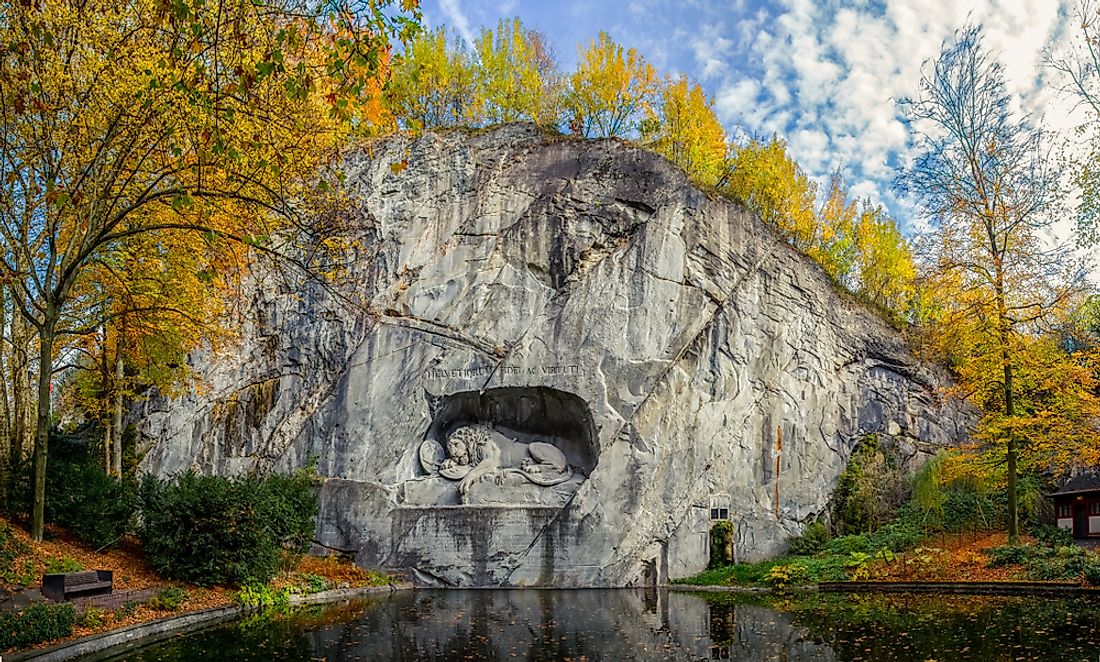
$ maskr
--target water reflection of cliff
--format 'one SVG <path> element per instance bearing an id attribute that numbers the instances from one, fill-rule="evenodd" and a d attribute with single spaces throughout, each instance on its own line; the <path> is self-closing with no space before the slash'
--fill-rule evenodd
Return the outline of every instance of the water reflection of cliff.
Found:
<path id="1" fill-rule="evenodd" d="M 803 628 L 793 626 L 786 615 L 756 606 L 709 604 L 698 596 L 678 593 L 619 590 L 473 590 L 403 592 L 365 604 L 356 614 L 345 613 L 346 620 L 306 634 L 314 651 L 332 662 L 356 660 L 665 660 L 702 660 L 713 659 L 754 661 L 774 659 L 834 660 L 829 648 L 814 643 Z"/>

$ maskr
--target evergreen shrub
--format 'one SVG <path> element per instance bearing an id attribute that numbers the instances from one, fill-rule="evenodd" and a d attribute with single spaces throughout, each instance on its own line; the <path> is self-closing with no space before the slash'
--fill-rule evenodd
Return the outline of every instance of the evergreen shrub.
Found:
<path id="1" fill-rule="evenodd" d="M 70 603 L 40 603 L 19 611 L 0 612 L 0 649 L 23 648 L 43 642 L 70 636 L 77 616 L 74 606 Z"/>
<path id="2" fill-rule="evenodd" d="M 732 563 L 732 549 L 734 528 L 732 523 L 727 520 L 718 520 L 712 526 L 710 532 L 710 555 L 708 567 L 712 569 L 722 567 Z"/>
<path id="3" fill-rule="evenodd" d="M 822 551 L 830 539 L 828 530 L 824 523 L 818 521 L 808 524 L 801 535 L 788 538 L 789 553 L 795 555 L 812 555 Z"/>
<path id="4" fill-rule="evenodd" d="M 136 483 L 131 479 L 121 480 L 106 474 L 102 468 L 92 464 L 59 462 L 52 465 L 46 498 L 47 520 L 67 529 L 82 542 L 96 549 L 117 545 L 123 535 L 134 530 L 135 517 L 137 509 L 137 494 Z"/>
<path id="5" fill-rule="evenodd" d="M 308 475 L 229 478 L 199 475 L 189 472 L 168 480 L 146 477 L 141 485 L 142 537 L 146 557 L 154 569 L 166 577 L 202 585 L 220 584 L 238 586 L 248 583 L 266 583 L 276 574 L 284 552 L 301 553 L 311 541 L 317 510 L 317 501 Z"/>

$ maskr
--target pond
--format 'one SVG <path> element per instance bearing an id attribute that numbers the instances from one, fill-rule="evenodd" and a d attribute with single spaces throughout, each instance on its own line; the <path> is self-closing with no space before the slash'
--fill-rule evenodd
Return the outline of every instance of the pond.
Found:
<path id="1" fill-rule="evenodd" d="M 1089 598 L 1040 598 L 973 596 L 803 594 L 792 596 L 713 594 L 619 590 L 428 590 L 400 592 L 339 605 L 304 609 L 285 616 L 259 615 L 108 658 L 139 661 L 254 660 L 410 660 L 868 660 L 1097 660 L 1100 653 L 1100 600 Z"/>

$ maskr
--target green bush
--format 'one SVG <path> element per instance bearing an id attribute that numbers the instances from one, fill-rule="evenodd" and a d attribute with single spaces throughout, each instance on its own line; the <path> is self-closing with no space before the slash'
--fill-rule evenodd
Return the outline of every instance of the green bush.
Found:
<path id="1" fill-rule="evenodd" d="M 1046 556 L 1037 556 L 1027 563 L 1027 577 L 1032 580 L 1041 581 L 1075 581 L 1080 580 L 1087 566 L 1087 561 L 1084 554 L 1057 554 Z"/>
<path id="2" fill-rule="evenodd" d="M 147 605 L 154 609 L 161 611 L 177 611 L 189 596 L 187 591 L 180 587 L 171 586 L 161 590 L 146 602 Z"/>
<path id="3" fill-rule="evenodd" d="M 902 523 L 892 523 L 881 527 L 873 533 L 844 536 L 832 539 L 824 547 L 824 551 L 829 554 L 846 555 L 857 553 L 873 554 L 882 550 L 887 550 L 893 552 L 901 552 L 919 543 L 923 537 L 920 531 Z"/>
<path id="4" fill-rule="evenodd" d="M 276 611 L 287 611 L 290 606 L 290 593 L 288 589 L 275 589 L 265 584 L 244 584 L 235 596 L 236 601 L 244 607 L 256 607 L 266 609 L 272 609 Z"/>
<path id="5" fill-rule="evenodd" d="M 990 548 L 985 552 L 990 559 L 986 566 L 991 568 L 1002 567 L 1014 565 L 1025 565 L 1037 556 L 1037 551 L 1035 547 L 1024 545 L 1007 545 L 999 547 Z"/>
<path id="6" fill-rule="evenodd" d="M 1054 548 L 1073 545 L 1074 543 L 1072 534 L 1068 530 L 1047 524 L 1039 524 L 1031 528 L 1029 532 L 1040 544 Z"/>
<path id="7" fill-rule="evenodd" d="M 1082 548 L 1071 542 L 1070 544 L 1059 546 L 1055 548 L 1055 555 L 1060 558 L 1084 557 L 1086 555 L 1086 551 Z"/>
<path id="8" fill-rule="evenodd" d="M 115 618 L 118 620 L 123 620 L 133 615 L 141 604 L 141 602 L 136 600 L 125 601 L 125 603 L 115 611 Z"/>
<path id="9" fill-rule="evenodd" d="M 989 558 L 988 567 L 1001 567 L 1015 565 L 1023 566 L 1029 579 L 1039 581 L 1079 581 L 1089 568 L 1090 561 L 1085 551 L 1075 545 L 1062 546 L 1055 549 L 1043 546 L 1019 545 L 993 548 L 986 551 Z"/>
<path id="10" fill-rule="evenodd" d="M 1083 573 L 1084 580 L 1089 584 L 1093 586 L 1100 586 L 1100 558 L 1090 557 L 1086 561 Z"/>
<path id="11" fill-rule="evenodd" d="M 306 469 L 289 476 L 275 474 L 267 476 L 259 483 L 259 490 L 265 512 L 266 522 L 277 543 L 284 549 L 297 554 L 305 553 L 312 543 L 315 526 L 317 507 L 317 498 L 313 486 L 313 476 L 312 469 Z"/>
<path id="12" fill-rule="evenodd" d="M 908 491 L 907 481 L 901 471 L 896 454 L 879 442 L 877 435 L 871 434 L 859 440 L 853 449 L 847 465 L 841 474 L 830 500 L 831 523 L 836 534 L 855 534 L 874 530 L 892 518 L 895 510 L 906 498 Z"/>
<path id="13" fill-rule="evenodd" d="M 826 527 L 823 522 L 812 522 L 806 526 L 801 535 L 788 538 L 789 553 L 796 555 L 812 555 L 822 551 L 831 538 Z"/>
<path id="14" fill-rule="evenodd" d="M 189 472 L 167 481 L 146 477 L 141 487 L 143 525 L 141 533 L 146 557 L 154 569 L 167 577 L 203 585 L 221 584 L 240 585 L 250 582 L 267 583 L 277 571 L 283 551 L 301 552 L 311 538 L 317 506 L 311 482 L 303 477 L 250 477 L 233 478 L 202 476 Z"/>
<path id="15" fill-rule="evenodd" d="M 999 495 L 989 495 L 965 485 L 953 487 L 941 488 L 934 508 L 925 507 L 915 501 L 908 502 L 899 509 L 898 520 L 914 529 L 938 532 L 958 532 L 974 530 L 986 530 L 999 527 L 1003 521 L 1004 506 Z M 922 498 L 931 500 L 930 494 L 922 494 Z M 922 485 L 923 492 L 927 492 L 931 489 Z"/>
<path id="16" fill-rule="evenodd" d="M 875 551 L 884 549 L 893 552 L 901 552 L 922 542 L 924 535 L 919 529 L 903 522 L 895 522 L 882 527 L 870 536 L 871 545 Z"/>
<path id="17" fill-rule="evenodd" d="M 93 607 L 87 607 L 84 611 L 77 616 L 76 625 L 94 629 L 101 627 L 106 623 L 108 612 L 104 609 Z"/>
<path id="18" fill-rule="evenodd" d="M 719 520 L 712 525 L 709 538 L 709 556 L 708 568 L 712 569 L 722 567 L 732 563 L 732 549 L 734 526 L 727 520 Z"/>
<path id="19" fill-rule="evenodd" d="M 329 588 L 329 583 L 325 578 L 315 574 L 307 573 L 302 573 L 299 578 L 300 579 L 299 586 L 302 592 L 306 594 L 312 594 L 324 591 Z"/>
<path id="20" fill-rule="evenodd" d="M 122 480 L 106 475 L 100 466 L 88 464 L 76 464 L 65 462 L 57 462 L 51 465 L 46 501 L 47 519 L 67 529 L 81 541 L 95 548 L 101 548 L 116 545 L 124 534 L 132 531 L 137 507 L 136 485 L 132 479 Z"/>
<path id="21" fill-rule="evenodd" d="M 71 603 L 43 603 L 31 606 L 21 611 L 7 612 L 0 614 L 0 649 L 22 648 L 43 642 L 71 636 L 76 617 L 76 610 Z"/>
<path id="22" fill-rule="evenodd" d="M 955 532 L 996 529 L 1003 525 L 1005 509 L 1005 496 L 1003 492 L 995 492 L 987 481 L 973 477 L 948 479 L 943 474 L 943 468 L 949 454 L 942 452 L 929 459 L 911 479 L 912 498 L 899 508 L 897 520 L 917 530 L 929 532 Z"/>
<path id="23" fill-rule="evenodd" d="M 866 553 L 872 551 L 872 542 L 868 534 L 859 534 L 838 537 L 828 542 L 825 547 L 825 552 L 829 554 L 846 555 L 857 552 L 861 552 Z"/>
<path id="24" fill-rule="evenodd" d="M 66 557 L 48 559 L 45 564 L 45 572 L 49 574 L 79 572 L 85 569 L 81 563 L 73 559 Z"/>

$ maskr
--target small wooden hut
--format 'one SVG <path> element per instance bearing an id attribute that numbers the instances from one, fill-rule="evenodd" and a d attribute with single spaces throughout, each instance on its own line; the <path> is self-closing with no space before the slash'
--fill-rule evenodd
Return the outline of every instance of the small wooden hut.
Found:
<path id="1" fill-rule="evenodd" d="M 1054 505 L 1055 522 L 1058 527 L 1071 531 L 1074 537 L 1079 539 L 1100 538 L 1100 471 L 1090 471 L 1078 475 L 1072 478 L 1058 491 L 1050 495 Z"/>

